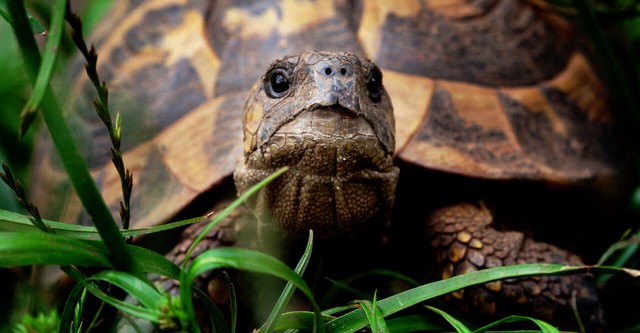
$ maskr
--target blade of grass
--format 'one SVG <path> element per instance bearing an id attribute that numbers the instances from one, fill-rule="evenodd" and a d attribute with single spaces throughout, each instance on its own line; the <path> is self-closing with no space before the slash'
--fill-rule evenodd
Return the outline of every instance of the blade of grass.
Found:
<path id="1" fill-rule="evenodd" d="M 62 265 L 101 266 L 110 266 L 107 250 L 101 242 L 80 240 L 62 236 L 40 232 L 31 233 L 4 232 L 0 234 L 0 267 L 12 267 L 30 265 L 39 265 L 43 264 Z"/>
<path id="2" fill-rule="evenodd" d="M 88 281 L 99 280 L 108 282 L 122 289 L 129 295 L 133 296 L 143 306 L 150 309 L 155 309 L 161 301 L 162 296 L 158 290 L 142 281 L 133 275 L 123 272 L 111 270 L 105 270 L 95 274 L 87 279 Z"/>
<path id="3" fill-rule="evenodd" d="M 458 333 L 472 333 L 472 332 L 468 327 L 458 320 L 452 316 L 445 312 L 441 310 L 431 306 L 424 306 L 428 309 L 438 314 L 442 317 L 454 328 L 455 328 Z"/>
<path id="4" fill-rule="evenodd" d="M 389 330 L 383 316 L 382 315 L 377 307 L 377 290 L 373 296 L 373 300 L 370 302 L 365 300 L 357 301 L 361 308 L 364 312 L 366 317 L 369 324 L 370 330 L 373 332 L 389 332 Z"/>
<path id="5" fill-rule="evenodd" d="M 54 143 L 73 186 L 88 214 L 91 218 L 109 251 L 109 259 L 117 269 L 132 273 L 142 279 L 146 278 L 142 271 L 132 259 L 125 242 L 119 231 L 114 219 L 104 201 L 93 180 L 85 163 L 76 146 L 58 103 L 49 86 L 43 95 L 42 113 Z M 30 33 L 30 29 L 23 1 L 8 1 L 8 8 L 14 24 L 14 32 L 23 57 L 28 76 L 33 84 L 35 83 L 41 60 L 34 38 Z"/>
<path id="6" fill-rule="evenodd" d="M 158 322 L 158 321 L 162 314 L 159 310 L 145 308 L 117 299 L 101 290 L 98 286 L 93 283 L 84 275 L 79 271 L 71 267 L 67 266 L 62 269 L 77 282 L 83 286 L 92 294 L 104 302 L 129 315 L 153 322 Z"/>
<path id="7" fill-rule="evenodd" d="M 292 311 L 281 314 L 273 328 L 274 331 L 280 331 L 288 329 L 293 330 L 298 330 L 309 331 L 313 329 L 314 322 L 316 317 L 314 313 L 309 311 Z M 322 316 L 322 322 L 327 322 L 334 319 L 336 317 L 324 314 Z"/>
<path id="8" fill-rule="evenodd" d="M 237 324 L 237 300 L 236 295 L 235 288 L 227 272 L 224 270 L 223 274 L 229 290 L 230 300 L 230 311 L 231 319 L 230 317 L 231 325 L 231 333 L 235 333 Z"/>
<path id="9" fill-rule="evenodd" d="M 289 302 L 295 290 L 295 287 L 292 282 L 287 282 L 285 287 L 269 316 L 262 328 L 266 332 L 271 332 L 277 319 L 284 310 L 284 309 Z M 313 231 L 310 229 L 308 242 L 302 257 L 295 268 L 295 273 L 301 276 L 305 270 L 310 260 L 313 243 Z"/>
<path id="10" fill-rule="evenodd" d="M 391 318 L 386 322 L 391 332 L 445 332 L 446 330 L 443 326 L 438 323 L 435 323 L 434 320 L 424 315 L 407 315 Z"/>
<path id="11" fill-rule="evenodd" d="M 185 276 L 181 278 L 181 285 L 190 285 L 193 280 L 199 275 L 208 270 L 226 267 L 271 275 L 291 282 L 307 296 L 319 320 L 321 318 L 319 309 L 314 299 L 311 291 L 303 279 L 285 264 L 271 256 L 261 252 L 240 248 L 216 248 L 205 252 L 194 259 Z M 192 305 L 190 289 L 181 288 L 180 292 L 188 314 L 193 318 L 194 310 Z M 194 324 L 193 330 L 199 331 L 199 328 Z"/>
<path id="12" fill-rule="evenodd" d="M 67 4 L 67 0 L 56 0 L 55 5 L 52 10 L 51 26 L 48 40 L 46 44 L 39 71 L 30 97 L 21 114 L 21 120 L 19 136 L 22 138 L 35 118 L 37 109 L 38 109 L 48 87 L 57 58 L 58 51 L 62 37 L 64 25 L 65 9 Z"/>
<path id="13" fill-rule="evenodd" d="M 49 33 L 47 31 L 41 23 L 34 17 L 30 14 L 27 14 L 27 15 L 32 32 L 35 35 L 45 36 Z M 0 17 L 1 17 L 8 23 L 13 26 L 13 20 L 12 20 L 10 15 L 7 11 L 2 8 L 0 8 Z"/>
<path id="14" fill-rule="evenodd" d="M 185 258 L 191 258 L 193 251 L 197 248 L 198 244 L 202 241 L 211 230 L 214 227 L 224 218 L 229 215 L 232 211 L 267 184 L 281 175 L 288 170 L 288 167 L 283 167 L 261 181 L 242 194 L 228 206 L 215 218 L 207 225 L 193 242 L 186 253 Z M 183 264 L 183 269 L 186 269 L 186 265 L 190 262 L 186 259 Z"/>
<path id="15" fill-rule="evenodd" d="M 376 276 L 385 276 L 405 282 L 415 287 L 421 284 L 417 282 L 417 281 L 403 274 L 387 269 L 370 269 L 347 276 L 339 281 L 329 278 L 325 278 L 333 284 L 333 285 L 323 296 L 319 304 L 325 304 L 330 302 L 339 290 L 346 290 L 361 298 L 368 298 L 371 297 L 351 287 L 350 284 L 355 281 L 369 277 Z"/>
<path id="16" fill-rule="evenodd" d="M 76 316 L 76 307 L 78 306 L 85 288 L 81 284 L 76 284 L 69 294 L 65 303 L 62 314 L 61 319 L 61 324 L 59 332 L 76 332 L 77 330 L 72 327 L 73 324 L 78 325 L 78 324 L 74 319 Z"/>
<path id="17" fill-rule="evenodd" d="M 132 245 L 129 246 L 132 256 L 139 262 L 143 271 L 168 277 L 174 279 L 179 279 L 182 270 L 173 262 L 162 255 L 148 249 Z"/>
<path id="18" fill-rule="evenodd" d="M 474 333 L 480 333 L 485 332 L 494 327 L 502 324 L 518 322 L 525 321 L 530 321 L 536 324 L 540 328 L 542 332 L 547 333 L 561 333 L 558 329 L 551 325 L 541 320 L 529 317 L 523 316 L 517 316 L 509 316 L 502 319 L 496 321 L 480 328 L 474 331 Z"/>
<path id="19" fill-rule="evenodd" d="M 71 237 L 81 239 L 95 240 L 100 239 L 100 235 L 95 227 L 58 222 L 44 219 L 43 221 L 57 234 Z M 37 229 L 30 220 L 28 216 L 10 211 L 0 209 L 0 230 L 25 232 Z M 199 217 L 190 219 L 174 222 L 148 228 L 119 230 L 123 236 L 137 236 L 150 234 L 164 231 L 202 221 L 205 217 Z"/>
<path id="20" fill-rule="evenodd" d="M 202 303 L 204 309 L 212 320 L 213 325 L 216 329 L 215 333 L 216 332 L 229 332 L 233 333 L 235 331 L 235 327 L 231 332 L 225 320 L 223 315 L 218 308 L 213 302 L 208 295 L 208 294 L 198 288 L 192 287 L 192 291 L 197 295 Z"/>
<path id="21" fill-rule="evenodd" d="M 496 267 L 453 277 L 445 280 L 438 281 L 405 291 L 379 301 L 378 306 L 381 313 L 385 317 L 419 303 L 460 289 L 501 279 L 532 276 L 559 275 L 586 273 L 625 273 L 635 276 L 640 276 L 640 271 L 621 268 L 590 266 L 581 266 L 575 267 L 556 264 L 524 264 L 511 266 Z M 354 332 L 366 326 L 367 320 L 363 310 L 358 308 L 326 324 L 327 332 Z"/>

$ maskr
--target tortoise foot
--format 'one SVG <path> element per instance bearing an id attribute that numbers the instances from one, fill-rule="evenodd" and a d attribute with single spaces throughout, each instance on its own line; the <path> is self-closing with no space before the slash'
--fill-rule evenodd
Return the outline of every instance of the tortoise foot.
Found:
<path id="1" fill-rule="evenodd" d="M 428 219 L 428 231 L 432 238 L 431 244 L 435 251 L 439 278 L 445 279 L 453 276 L 492 267 L 529 263 L 555 263 L 571 265 L 583 265 L 582 261 L 578 256 L 549 244 L 535 241 L 526 237 L 522 232 L 508 231 L 499 231 L 491 227 L 493 216 L 486 207 L 467 204 L 461 204 L 436 210 Z M 599 331 L 603 324 L 600 305 L 595 287 L 587 275 L 566 275 L 564 276 L 544 276 L 494 281 L 481 286 L 466 289 L 447 295 L 448 299 L 457 304 L 465 311 L 485 317 L 518 314 L 533 316 L 564 328 L 580 328 L 580 322 L 591 331 Z"/>
<path id="2" fill-rule="evenodd" d="M 193 251 L 189 261 L 206 251 L 211 249 L 223 247 L 232 247 L 246 245 L 239 237 L 241 229 L 246 228 L 246 223 L 254 221 L 253 215 L 245 206 L 240 206 L 233 211 L 208 232 Z M 230 297 L 227 282 L 221 270 L 214 270 L 205 272 L 198 277 L 195 282 L 196 286 L 202 290 L 207 292 L 210 298 L 219 306 L 228 306 Z M 181 266 L 186 258 L 187 252 L 196 238 L 202 233 L 211 220 L 206 220 L 191 225 L 184 230 L 180 236 L 180 240 L 176 245 L 166 256 L 169 260 L 173 261 L 176 265 Z M 153 282 L 158 284 L 170 295 L 177 295 L 179 292 L 179 286 L 178 281 L 164 277 L 157 277 Z M 215 211 L 220 211 L 229 203 L 225 202 L 226 203 L 218 205 Z M 225 270 L 232 274 L 232 271 Z"/>

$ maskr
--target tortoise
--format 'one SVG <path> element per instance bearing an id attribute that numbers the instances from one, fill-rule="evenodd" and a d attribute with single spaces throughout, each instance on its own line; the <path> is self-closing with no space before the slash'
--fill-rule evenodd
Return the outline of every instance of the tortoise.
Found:
<path id="1" fill-rule="evenodd" d="M 140 2 L 120 0 L 93 34 L 100 57 L 99 70 L 111 90 L 111 111 L 122 114 L 124 162 L 133 174 L 132 228 L 156 225 L 181 216 L 194 216 L 209 210 L 230 192 L 241 192 L 282 164 L 292 168 L 248 203 L 256 215 L 240 211 L 212 233 L 210 244 L 239 245 L 243 239 L 255 243 L 253 228 L 263 235 L 275 234 L 292 247 L 312 229 L 321 246 L 330 254 L 351 253 L 351 243 L 379 244 L 379 253 L 397 264 L 412 256 L 408 272 L 424 281 L 448 277 L 483 268 L 526 262 L 582 263 L 581 256 L 591 261 L 618 230 L 615 226 L 605 231 L 595 227 L 613 212 L 611 203 L 624 191 L 625 154 L 614 133 L 615 124 L 606 93 L 570 21 L 525 1 L 424 2 L 346 1 L 210 1 L 181 0 Z M 497 282 L 449 295 L 448 300 L 481 317 L 521 311 L 571 328 L 576 324 L 569 300 L 576 291 L 582 320 L 598 326 L 602 321 L 599 301 L 587 275 Z M 110 162 L 108 137 L 91 108 L 92 87 L 82 74 L 71 82 L 70 123 L 105 200 L 117 215 L 120 192 L 119 177 Z M 50 218 L 77 223 L 89 223 L 45 134 L 38 143 L 33 181 L 34 200 Z M 170 253 L 176 259 L 194 230 Z"/>

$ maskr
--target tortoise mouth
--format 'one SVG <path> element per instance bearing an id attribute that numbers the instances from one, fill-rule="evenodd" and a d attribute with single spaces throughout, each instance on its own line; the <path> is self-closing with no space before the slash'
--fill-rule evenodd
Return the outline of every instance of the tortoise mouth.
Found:
<path id="1" fill-rule="evenodd" d="M 327 175 L 339 175 L 365 169 L 377 171 L 386 171 L 393 166 L 392 156 L 387 153 L 376 135 L 372 126 L 367 120 L 350 110 L 340 106 L 325 106 L 302 112 L 293 119 L 279 128 L 266 143 L 253 152 L 248 160 L 251 168 L 278 168 L 284 166 L 289 166 L 300 169 L 308 174 Z"/>
<path id="2" fill-rule="evenodd" d="M 278 129 L 267 142 L 245 157 L 245 163 L 240 165 L 234 173 L 234 180 L 240 194 L 281 167 L 288 166 L 290 170 L 259 191 L 258 195 L 247 202 L 260 221 L 281 231 L 285 237 L 291 239 L 307 237 L 310 229 L 314 230 L 314 237 L 325 238 L 351 238 L 364 235 L 378 235 L 388 222 L 399 172 L 398 168 L 393 166 L 393 156 L 386 152 L 368 120 L 345 108 L 332 106 L 306 110 Z"/>

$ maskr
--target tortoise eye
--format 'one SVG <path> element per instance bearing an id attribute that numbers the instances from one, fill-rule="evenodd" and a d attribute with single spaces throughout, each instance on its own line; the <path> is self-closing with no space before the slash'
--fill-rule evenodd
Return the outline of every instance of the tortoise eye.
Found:
<path id="1" fill-rule="evenodd" d="M 290 86 L 289 76 L 287 72 L 282 69 L 275 69 L 269 73 L 265 82 L 265 90 L 271 98 L 279 98 L 283 96 L 289 90 Z"/>
<path id="2" fill-rule="evenodd" d="M 380 102 L 382 93 L 381 94 L 382 86 L 382 74 L 379 69 L 375 68 L 369 74 L 367 81 L 367 88 L 368 94 L 371 100 L 375 103 Z"/>

